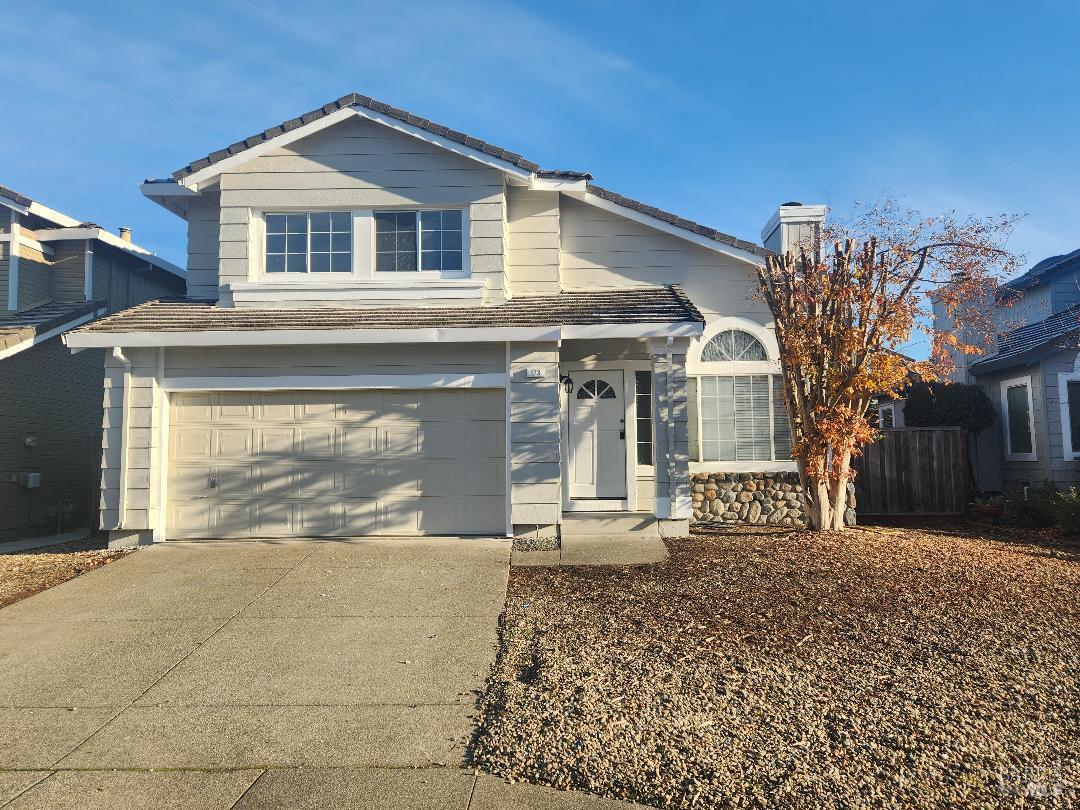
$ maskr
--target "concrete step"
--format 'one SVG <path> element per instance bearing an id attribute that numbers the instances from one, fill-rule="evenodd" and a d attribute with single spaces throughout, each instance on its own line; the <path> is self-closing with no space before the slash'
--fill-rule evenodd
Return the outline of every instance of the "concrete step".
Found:
<path id="1" fill-rule="evenodd" d="M 653 514 L 641 512 L 635 513 L 588 513 L 581 512 L 577 513 L 564 513 L 562 517 L 561 533 L 562 537 L 571 536 L 617 534 L 646 534 L 652 536 L 659 536 L 659 530 L 656 518 Z"/>

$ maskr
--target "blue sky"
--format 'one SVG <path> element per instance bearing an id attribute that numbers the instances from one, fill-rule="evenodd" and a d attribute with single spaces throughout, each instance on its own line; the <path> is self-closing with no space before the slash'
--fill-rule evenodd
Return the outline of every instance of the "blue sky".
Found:
<path id="1" fill-rule="evenodd" d="M 924 212 L 1027 213 L 1011 245 L 1033 260 L 1079 247 L 1075 224 L 1080 108 L 1078 101 L 1080 4 L 1072 2 L 804 2 L 665 4 L 584 0 L 528 4 L 349 2 L 18 3 L 0 0 L 8 75 L 0 96 L 8 120 L 0 130 L 0 182 L 53 207 L 108 227 L 131 226 L 138 242 L 182 264 L 185 224 L 139 195 L 142 178 L 165 176 L 195 158 L 355 89 L 523 154 L 547 167 L 585 169 L 610 188 L 754 241 L 771 211 L 782 201 L 826 202 L 843 214 L 856 201 L 893 193 Z"/>

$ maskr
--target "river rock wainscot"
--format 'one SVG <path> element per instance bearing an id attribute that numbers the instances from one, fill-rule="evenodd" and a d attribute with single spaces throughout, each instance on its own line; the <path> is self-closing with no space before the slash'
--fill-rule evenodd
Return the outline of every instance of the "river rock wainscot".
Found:
<path id="1" fill-rule="evenodd" d="M 802 486 L 797 472 L 776 472 L 772 473 L 696 473 L 691 476 L 693 518 L 695 523 L 724 523 L 754 525 L 776 525 L 788 527 L 805 527 L 805 512 Z M 844 520 L 848 526 L 856 525 L 854 484 L 848 483 L 848 509 Z"/>

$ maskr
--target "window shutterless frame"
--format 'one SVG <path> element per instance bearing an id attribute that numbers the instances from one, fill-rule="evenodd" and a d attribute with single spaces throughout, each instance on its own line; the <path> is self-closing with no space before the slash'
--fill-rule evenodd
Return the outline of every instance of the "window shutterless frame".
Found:
<path id="1" fill-rule="evenodd" d="M 1034 416 L 1032 382 L 1031 376 L 1024 376 L 1001 381 L 1000 386 L 1000 391 L 1006 460 L 1011 461 L 1037 461 L 1037 441 L 1034 426 Z M 1014 393 L 1014 403 L 1026 402 L 1026 419 L 1028 435 L 1030 439 L 1030 451 L 1014 452 L 1014 438 L 1012 429 L 1014 421 L 1011 417 L 1010 408 L 1010 391 L 1016 391 L 1023 388 L 1026 395 L 1021 397 Z"/>
<path id="2" fill-rule="evenodd" d="M 253 213 L 249 226 L 249 263 L 248 278 L 257 281 L 286 283 L 306 279 L 312 284 L 357 281 L 383 280 L 404 283 L 426 280 L 470 278 L 471 272 L 468 206 L 412 206 L 382 207 L 375 209 L 354 209 L 330 208 L 323 210 L 288 208 L 269 209 Z M 439 270 L 420 270 L 397 272 L 376 272 L 375 212 L 413 213 L 419 223 L 422 212 L 460 211 L 461 227 L 461 269 L 447 271 Z M 351 218 L 351 267 L 349 271 L 325 272 L 268 272 L 267 217 L 278 215 L 318 215 L 332 212 L 347 213 Z M 419 267 L 421 243 L 418 231 L 417 259 Z M 310 240 L 306 251 L 310 257 Z"/>

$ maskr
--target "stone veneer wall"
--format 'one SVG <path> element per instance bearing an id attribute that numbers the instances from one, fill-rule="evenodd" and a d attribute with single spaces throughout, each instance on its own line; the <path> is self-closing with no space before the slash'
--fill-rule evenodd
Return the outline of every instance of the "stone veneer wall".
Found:
<path id="1" fill-rule="evenodd" d="M 696 473 L 691 476 L 693 523 L 719 523 L 755 525 L 777 525 L 791 527 L 804 527 L 806 521 L 802 488 L 797 472 L 777 472 L 773 473 Z M 856 526 L 856 497 L 854 483 L 848 483 L 848 506 L 845 516 L 845 526 Z"/>
<path id="2" fill-rule="evenodd" d="M 691 476 L 694 521 L 702 523 L 733 523 L 759 525 L 804 526 L 805 518 L 802 490 L 798 474 L 794 472 L 770 473 L 696 473 Z"/>

